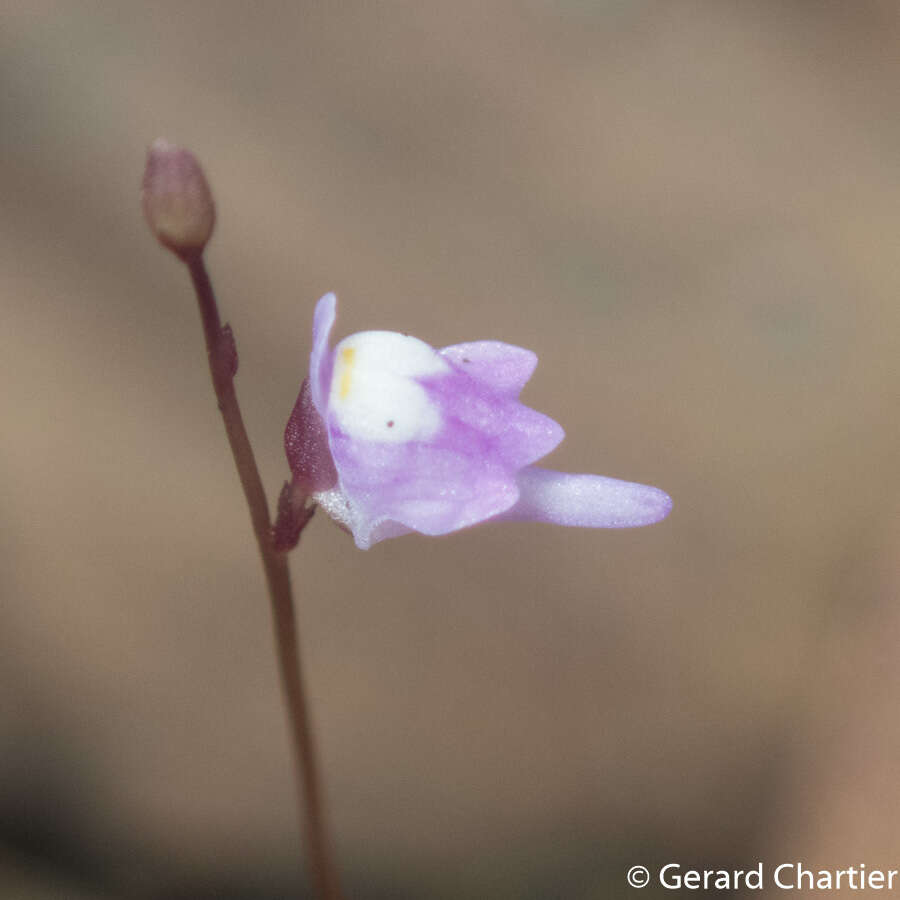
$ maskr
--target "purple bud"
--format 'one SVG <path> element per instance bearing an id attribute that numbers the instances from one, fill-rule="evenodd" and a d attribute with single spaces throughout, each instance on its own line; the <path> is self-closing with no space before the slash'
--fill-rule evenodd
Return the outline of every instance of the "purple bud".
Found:
<path id="1" fill-rule="evenodd" d="M 184 260 L 201 254 L 212 233 L 215 221 L 215 209 L 210 188 L 199 162 L 189 150 L 177 147 L 160 138 L 153 142 L 148 151 L 142 186 L 142 202 L 145 218 L 159 242 Z"/>

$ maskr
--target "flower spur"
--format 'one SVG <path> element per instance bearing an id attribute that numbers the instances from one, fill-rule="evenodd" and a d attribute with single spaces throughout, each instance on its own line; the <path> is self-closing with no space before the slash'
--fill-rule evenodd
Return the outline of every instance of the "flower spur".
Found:
<path id="1" fill-rule="evenodd" d="M 565 435 L 559 423 L 519 402 L 518 396 L 538 362 L 533 352 L 497 341 L 478 341 L 436 349 L 413 336 L 385 331 L 367 331 L 348 336 L 331 351 L 327 342 L 336 316 L 336 297 L 329 293 L 320 300 L 315 310 L 309 379 L 305 380 L 286 429 L 285 445 L 296 495 L 309 496 L 351 534 L 362 550 L 384 539 L 412 532 L 438 536 L 486 521 L 534 520 L 569 526 L 618 528 L 646 525 L 662 520 L 671 509 L 671 499 L 658 488 L 597 475 L 556 472 L 532 465 L 558 445 Z"/>

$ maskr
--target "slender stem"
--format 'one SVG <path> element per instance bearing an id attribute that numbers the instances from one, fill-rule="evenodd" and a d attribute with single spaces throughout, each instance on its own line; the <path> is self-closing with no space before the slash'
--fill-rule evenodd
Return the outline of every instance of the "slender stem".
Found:
<path id="1" fill-rule="evenodd" d="M 326 829 L 324 807 L 309 711 L 304 689 L 290 575 L 286 555 L 276 551 L 272 539 L 272 529 L 267 500 L 249 439 L 245 429 L 234 387 L 237 358 L 233 337 L 228 326 L 222 326 L 212 285 L 201 254 L 186 259 L 199 304 L 212 380 L 221 413 L 250 514 L 264 569 L 272 607 L 281 683 L 285 698 L 292 737 L 298 782 L 298 801 L 305 824 L 312 878 L 316 893 L 323 900 L 340 900 L 341 894 Z"/>

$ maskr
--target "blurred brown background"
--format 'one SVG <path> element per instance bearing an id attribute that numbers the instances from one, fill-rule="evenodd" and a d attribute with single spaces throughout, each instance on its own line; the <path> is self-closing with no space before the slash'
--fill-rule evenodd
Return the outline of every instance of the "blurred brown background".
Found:
<path id="1" fill-rule="evenodd" d="M 594 898 L 630 895 L 623 872 L 634 863 L 727 866 L 798 859 L 825 867 L 900 864 L 900 475 L 900 268 L 897 251 L 900 199 L 900 7 L 894 0 L 671 3 L 651 0 L 412 3 L 74 3 L 6 2 L 0 32 L 0 413 L 0 896 L 27 898 L 284 898 L 302 884 L 289 755 L 260 566 L 205 367 L 198 317 L 182 266 L 154 244 L 140 216 L 138 190 L 146 145 L 160 134 L 196 150 L 218 198 L 219 226 L 207 257 L 240 352 L 239 395 L 271 495 L 287 474 L 280 436 L 306 367 L 313 303 L 328 289 L 339 293 L 338 337 L 367 327 L 408 331 L 436 345 L 493 337 L 535 349 L 542 361 L 523 399 L 562 422 L 569 435 L 547 464 L 659 484 L 675 498 L 666 523 L 634 532 L 573 531 L 538 525 L 488 525 L 434 541 L 410 535 L 363 552 L 321 515 L 293 557 L 308 672 L 341 864 L 350 895 L 361 898 Z"/>

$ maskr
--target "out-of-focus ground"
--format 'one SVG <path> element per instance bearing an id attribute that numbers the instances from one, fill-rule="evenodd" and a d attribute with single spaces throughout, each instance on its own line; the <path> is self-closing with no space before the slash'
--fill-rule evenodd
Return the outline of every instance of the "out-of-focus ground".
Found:
<path id="1" fill-rule="evenodd" d="M 900 7 L 893 0 L 845 2 L 578 2 L 78 4 L 7 2 L 0 32 L 0 495 L 0 894 L 26 898 L 288 897 L 299 882 L 299 837 L 264 587 L 247 517 L 210 388 L 195 306 L 182 267 L 152 242 L 139 213 L 138 188 L 146 145 L 160 134 L 196 149 L 218 199 L 219 223 L 208 259 L 240 351 L 239 394 L 271 495 L 287 474 L 280 435 L 306 367 L 313 302 L 330 288 L 340 295 L 338 336 L 370 327 L 407 331 L 438 345 L 494 337 L 535 349 L 542 361 L 523 399 L 562 422 L 569 435 L 547 464 L 659 484 L 675 498 L 666 523 L 633 532 L 573 531 L 538 525 L 485 526 L 438 540 L 408 536 L 363 552 L 321 515 L 293 557 L 310 686 L 341 865 L 355 898 L 595 898 L 628 894 L 623 871 L 634 863 L 716 867 L 802 859 L 823 867 L 900 862 L 900 419 L 900 99 Z"/>

